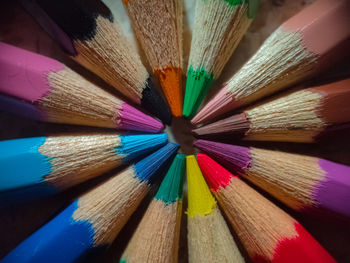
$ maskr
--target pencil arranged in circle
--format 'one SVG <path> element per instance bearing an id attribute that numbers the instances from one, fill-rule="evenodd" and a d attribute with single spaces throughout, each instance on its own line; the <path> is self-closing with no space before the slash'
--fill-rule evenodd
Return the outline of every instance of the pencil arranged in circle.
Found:
<path id="1" fill-rule="evenodd" d="M 348 47 L 350 43 L 350 2 L 346 0 L 318 0 L 282 24 L 263 44 L 253 57 L 230 79 L 213 99 L 192 119 L 192 123 L 196 124 L 208 121 L 241 106 L 252 102 L 302 81 L 324 71 L 349 54 Z"/>
<path id="2" fill-rule="evenodd" d="M 43 121 L 61 123 L 104 127 L 147 132 L 158 132 L 164 128 L 160 122 L 148 116 L 107 92 L 98 87 L 56 60 L 9 45 L 0 42 L 0 94 L 0 108 L 6 111 Z"/>
<path id="3" fill-rule="evenodd" d="M 185 155 L 181 154 L 177 154 L 173 162 L 161 184 L 155 197 L 151 202 L 121 258 L 120 262 L 124 263 L 139 262 L 157 262 L 161 263 L 166 262 L 177 262 L 182 208 L 182 203 L 183 177 L 185 165 Z"/>
<path id="4" fill-rule="evenodd" d="M 183 46 L 182 42 L 183 26 L 183 1 L 173 0 L 145 0 L 141 1 L 137 0 L 122 0 L 125 6 L 133 27 L 135 33 L 146 55 L 154 73 L 158 78 L 171 109 L 172 113 L 175 117 L 181 117 L 183 100 L 182 95 L 182 72 Z"/>
<path id="5" fill-rule="evenodd" d="M 89 260 L 89 262 L 96 260 L 101 252 L 112 243 L 131 215 L 136 209 L 156 179 L 156 173 L 163 164 L 172 156 L 173 156 L 178 148 L 177 144 L 169 143 L 154 153 L 103 183 L 80 197 L 66 208 L 54 218 L 34 233 L 21 243 L 6 256 L 2 260 L 2 262 L 55 262 L 59 263 L 64 262 L 75 262 L 79 260 Z"/>
<path id="6" fill-rule="evenodd" d="M 350 122 L 350 79 L 340 81 L 321 86 L 300 90 L 247 110 L 241 113 L 199 128 L 193 131 L 196 135 L 209 137 L 221 134 L 228 134 L 240 137 L 246 140 L 273 141 L 302 142 L 314 142 L 336 129 L 340 129 L 346 127 L 346 123 Z"/>
<path id="7" fill-rule="evenodd" d="M 100 77 L 134 102 L 140 105 L 149 112 L 157 116 L 166 124 L 170 124 L 171 120 L 171 113 L 169 107 L 154 87 L 149 75 L 146 69 L 142 63 L 136 50 L 124 35 L 119 25 L 114 19 L 112 14 L 108 7 L 100 0 L 91 1 L 69 0 L 41 0 L 27 1 L 23 0 L 21 3 L 37 21 L 63 48 L 73 59 Z"/>
<path id="8" fill-rule="evenodd" d="M 235 50 L 256 14 L 259 4 L 259 0 L 246 1 L 216 0 L 201 0 L 196 2 L 194 25 L 187 73 L 186 92 L 185 94 L 183 116 L 187 117 L 193 117 L 212 84 L 220 75 L 227 62 Z"/>
<path id="9" fill-rule="evenodd" d="M 350 167 L 323 159 L 310 156 L 263 149 L 225 144 L 202 140 L 197 140 L 194 144 L 198 148 L 239 175 L 245 178 L 270 194 L 293 209 L 303 212 L 329 211 L 345 217 L 350 217 Z"/>
<path id="10" fill-rule="evenodd" d="M 0 168 L 2 172 L 0 179 L 0 193 L 7 196 L 6 202 L 25 201 L 56 193 L 97 176 L 105 172 L 121 165 L 126 164 L 159 148 L 167 143 L 167 136 L 165 133 L 152 135 L 128 135 L 106 134 L 75 135 L 73 134 L 42 137 L 37 137 L 0 141 Z M 18 200 L 10 200 L 14 198 Z"/>
<path id="11" fill-rule="evenodd" d="M 253 262 L 307 262 L 311 263 L 330 262 L 337 262 L 297 221 L 235 176 L 230 173 L 217 163 L 204 154 L 198 154 L 197 157 L 199 165 L 212 191 L 231 224 L 241 240 Z"/>
<path id="12" fill-rule="evenodd" d="M 189 262 L 245 262 L 237 247 L 226 223 L 218 207 L 214 198 L 210 192 L 208 186 L 205 181 L 194 156 L 192 155 L 186 157 L 187 180 L 188 188 L 188 245 Z"/>

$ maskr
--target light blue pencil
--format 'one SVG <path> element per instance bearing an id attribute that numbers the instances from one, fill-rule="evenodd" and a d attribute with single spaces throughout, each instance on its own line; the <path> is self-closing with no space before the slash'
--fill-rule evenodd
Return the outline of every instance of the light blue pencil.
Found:
<path id="1" fill-rule="evenodd" d="M 31 200 L 57 192 L 102 174 L 111 169 L 130 162 L 138 157 L 148 154 L 166 144 L 167 140 L 167 134 L 143 135 L 120 135 L 113 133 L 106 133 L 104 134 L 76 135 L 66 135 L 43 137 L 38 137 L 0 141 L 0 187 L 1 199 L 7 203 L 11 203 Z"/>

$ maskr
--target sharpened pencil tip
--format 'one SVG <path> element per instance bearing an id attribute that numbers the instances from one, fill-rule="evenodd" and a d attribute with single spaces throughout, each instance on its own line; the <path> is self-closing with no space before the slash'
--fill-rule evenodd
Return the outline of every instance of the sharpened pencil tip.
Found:
<path id="1" fill-rule="evenodd" d="M 182 117 L 183 100 L 182 97 L 182 72 L 181 68 L 178 68 L 170 66 L 163 69 L 158 69 L 154 70 L 154 71 L 158 78 L 162 87 L 164 93 L 166 97 L 173 115 L 175 117 Z"/>
<path id="2" fill-rule="evenodd" d="M 193 130 L 192 132 L 196 135 L 199 136 L 204 136 L 208 137 L 215 136 L 219 134 L 234 134 L 236 138 L 237 137 L 244 137 L 247 131 L 248 131 L 250 127 L 250 123 L 245 113 L 240 113 L 242 114 L 237 114 L 227 118 L 204 126 Z"/>
<path id="3" fill-rule="evenodd" d="M 229 91 L 228 91 L 226 86 L 224 86 L 199 112 L 195 115 L 191 121 L 192 125 L 197 125 L 201 123 L 206 123 L 236 108 L 241 106 L 242 104 L 243 103 L 235 99 L 234 95 Z"/>
<path id="4" fill-rule="evenodd" d="M 172 120 L 172 117 L 170 109 L 167 103 L 163 99 L 155 88 L 150 78 L 148 78 L 146 84 L 145 88 L 143 89 L 141 102 L 141 106 L 145 109 L 152 114 L 156 116 L 165 124 L 170 125 Z"/>
<path id="5" fill-rule="evenodd" d="M 185 165 L 185 155 L 181 154 L 177 154 L 174 159 L 164 179 L 163 180 L 155 197 L 155 199 L 160 200 L 167 204 L 169 203 L 176 202 L 177 200 L 182 198 L 183 181 L 183 177 Z"/>
<path id="6" fill-rule="evenodd" d="M 187 213 L 190 217 L 194 217 L 196 215 L 202 215 L 204 216 L 212 213 L 215 206 L 216 202 L 213 196 L 209 190 L 209 188 L 200 170 L 194 155 L 186 156 L 187 181 L 188 185 L 188 209 Z"/>
<path id="7" fill-rule="evenodd" d="M 203 69 L 194 70 L 191 65 L 187 73 L 186 90 L 185 94 L 183 112 L 183 116 L 187 118 L 192 118 L 196 112 L 202 101 L 212 84 L 214 80 L 213 75 L 208 73 Z"/>
<path id="8" fill-rule="evenodd" d="M 247 147 L 227 144 L 204 140 L 197 140 L 193 143 L 195 147 L 204 152 L 214 159 L 218 161 L 226 167 L 230 168 L 231 171 L 234 171 L 240 174 L 243 171 L 251 166 L 251 156 L 250 147 Z"/>
<path id="9" fill-rule="evenodd" d="M 155 175 L 166 162 L 173 156 L 174 156 L 179 147 L 179 145 L 174 143 L 168 143 L 168 144 L 164 146 L 152 154 L 140 161 L 134 165 L 137 176 L 141 181 L 145 181 L 151 184 L 157 179 Z"/>
<path id="10" fill-rule="evenodd" d="M 208 184 L 213 191 L 216 191 L 220 189 L 220 187 L 225 187 L 229 184 L 231 179 L 234 175 L 233 175 L 228 171 L 212 159 L 207 155 L 205 154 L 199 153 L 198 152 L 197 157 L 198 164 Z"/>
<path id="11" fill-rule="evenodd" d="M 123 103 L 122 107 L 119 111 L 121 112 L 119 119 L 116 121 L 119 121 L 119 128 L 121 129 L 139 131 L 145 132 L 156 133 L 161 131 L 164 129 L 164 125 L 162 123 L 155 119 L 145 114 L 131 106 L 126 103 Z"/>

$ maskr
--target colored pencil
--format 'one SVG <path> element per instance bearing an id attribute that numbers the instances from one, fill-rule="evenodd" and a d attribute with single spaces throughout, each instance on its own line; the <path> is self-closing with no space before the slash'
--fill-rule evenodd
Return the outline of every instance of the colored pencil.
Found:
<path id="1" fill-rule="evenodd" d="M 350 121 L 350 79 L 346 79 L 341 81 L 321 86 L 300 90 L 265 103 L 244 111 L 244 112 L 196 129 L 193 132 L 198 135 L 207 137 L 222 134 L 228 134 L 237 136 L 246 140 L 273 141 L 304 142 L 313 142 L 319 140 L 329 132 L 335 129 L 341 129 L 344 124 Z"/>
<path id="2" fill-rule="evenodd" d="M 204 154 L 197 155 L 199 165 L 212 191 L 226 215 L 229 221 L 237 233 L 253 262 L 291 262 L 306 262 L 311 263 L 336 262 L 320 244 L 293 218 L 261 195 L 238 178 L 230 173 L 217 163 Z"/>
<path id="3" fill-rule="evenodd" d="M 244 261 L 235 243 L 227 225 L 218 207 L 214 198 L 210 192 L 196 161 L 195 157 L 192 155 L 186 157 L 187 178 L 188 188 L 188 246 L 189 262 L 244 262 Z"/>
<path id="4" fill-rule="evenodd" d="M 92 134 L 88 135 L 77 135 L 69 134 L 67 135 L 62 135 L 43 137 L 37 137 L 0 141 L 0 169 L 2 172 L 0 179 L 0 193 L 15 196 L 25 201 L 56 193 L 77 184 L 102 174 L 107 171 L 119 166 L 126 164 L 157 149 L 166 144 L 167 140 L 167 134 L 145 135 Z M 7 202 L 11 202 L 10 198 L 6 198 Z"/>
<path id="5" fill-rule="evenodd" d="M 26 9 L 37 21 L 54 39 L 60 43 L 63 48 L 73 59 L 100 77 L 115 88 L 132 101 L 140 105 L 145 109 L 158 117 L 166 124 L 170 124 L 171 120 L 171 113 L 169 107 L 154 87 L 149 75 L 146 69 L 142 63 L 136 50 L 124 35 L 119 24 L 115 21 L 111 12 L 107 6 L 100 0 L 91 1 L 69 0 L 35 0 L 31 1 L 21 0 L 22 4 Z"/>
<path id="6" fill-rule="evenodd" d="M 154 73 L 158 78 L 171 109 L 173 116 L 178 117 L 182 117 L 182 58 L 183 56 L 182 52 L 183 44 L 182 46 L 183 10 L 183 1 L 173 0 L 146 0 L 142 1 L 136 0 L 122 0 L 125 6 L 133 27 L 135 33 L 146 55 Z"/>
<path id="7" fill-rule="evenodd" d="M 178 145 L 169 143 L 154 153 L 83 195 L 66 208 L 54 218 L 30 236 L 9 253 L 1 262 L 58 262 L 56 263 L 82 261 L 89 259 L 89 263 L 95 260 L 104 249 L 110 245 L 147 193 L 156 178 L 155 176 L 160 167 L 177 151 Z"/>
<path id="8" fill-rule="evenodd" d="M 4 110 L 42 121 L 113 128 L 150 132 L 158 132 L 164 127 L 161 123 L 139 111 L 107 92 L 99 88 L 58 61 L 12 46 L 0 42 L 0 92 L 6 95 L 0 97 L 0 108 Z"/>
<path id="9" fill-rule="evenodd" d="M 236 108 L 293 85 L 324 71 L 349 54 L 350 34 L 350 2 L 346 0 L 318 0 L 285 22 L 267 39 L 256 53 L 224 86 L 221 90 L 192 120 L 193 124 L 205 122 L 219 116 Z"/>
<path id="10" fill-rule="evenodd" d="M 341 216 L 350 217 L 350 167 L 319 158 L 303 155 L 256 148 L 231 145 L 202 140 L 198 140 L 194 144 L 198 148 L 239 175 L 245 178 L 270 194 L 293 209 L 303 212 L 326 211 L 330 211 Z"/>
<path id="11" fill-rule="evenodd" d="M 182 199 L 183 179 L 185 160 L 185 155 L 181 154 L 177 154 L 171 166 L 162 182 L 156 195 L 150 204 L 128 245 L 121 258 L 120 263 L 143 262 L 150 262 L 154 263 L 157 262 L 161 263 L 166 262 L 177 262 L 180 230 L 182 207 Z"/>
<path id="12" fill-rule="evenodd" d="M 235 50 L 256 14 L 259 4 L 259 0 L 248 1 L 232 0 L 201 0 L 196 2 L 194 26 L 187 75 L 186 89 L 183 114 L 186 117 L 193 117 L 212 84 L 220 75 L 227 62 Z"/>

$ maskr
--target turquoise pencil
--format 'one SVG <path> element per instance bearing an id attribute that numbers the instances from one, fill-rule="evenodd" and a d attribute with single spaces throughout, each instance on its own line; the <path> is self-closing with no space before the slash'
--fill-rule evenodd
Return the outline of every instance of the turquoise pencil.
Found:
<path id="1" fill-rule="evenodd" d="M 167 134 L 145 135 L 120 135 L 113 133 L 104 133 L 106 134 L 73 135 L 74 134 L 43 137 L 37 137 L 0 141 L 0 198 L 8 203 L 13 203 L 35 199 L 55 193 L 102 174 L 107 171 L 119 166 L 130 162 L 136 158 L 149 153 L 157 149 L 166 144 L 167 140 Z"/>
<path id="2" fill-rule="evenodd" d="M 131 215 L 136 209 L 156 179 L 156 173 L 170 157 L 174 155 L 179 146 L 176 144 L 169 143 L 151 155 L 131 166 L 85 194 L 71 204 L 53 219 L 26 239 L 7 255 L 2 261 L 3 263 L 16 262 L 29 262 L 38 263 L 42 262 L 59 263 L 66 263 L 89 259 L 89 262 L 97 259 L 100 254 L 116 237 Z"/>
<path id="3" fill-rule="evenodd" d="M 177 262 L 178 254 L 178 247 L 182 208 L 182 200 L 183 178 L 185 162 L 185 155 L 181 154 L 177 154 L 158 191 L 156 195 L 150 204 L 121 258 L 120 263 L 136 263 L 138 262 L 149 263 Z"/>

